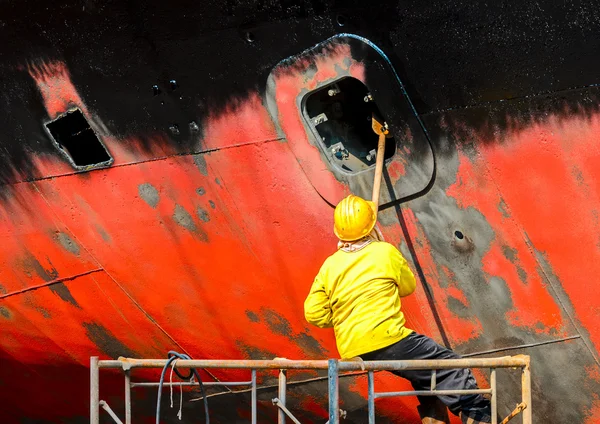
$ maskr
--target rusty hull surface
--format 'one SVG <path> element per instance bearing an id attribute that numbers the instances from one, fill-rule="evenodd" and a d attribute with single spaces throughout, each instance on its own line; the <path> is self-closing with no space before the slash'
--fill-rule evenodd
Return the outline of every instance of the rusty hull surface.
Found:
<path id="1" fill-rule="evenodd" d="M 598 12 L 593 2 L 546 5 L 508 0 L 491 6 L 460 2 L 384 2 L 374 11 L 360 2 L 313 1 L 301 2 L 236 1 L 214 2 L 3 2 L 0 33 L 6 42 L 0 49 L 1 132 L 0 137 L 0 386 L 2 423 L 81 423 L 87 421 L 89 356 L 163 358 L 171 348 L 198 358 L 328 358 L 337 356 L 332 332 L 311 327 L 303 320 L 303 302 L 320 264 L 335 249 L 331 206 L 349 192 L 370 196 L 372 170 L 352 177 L 335 170 L 318 148 L 299 110 L 304 95 L 341 77 L 352 76 L 369 86 L 398 139 L 397 154 L 385 167 L 380 219 L 386 239 L 401 249 L 418 277 L 417 292 L 403 303 L 409 326 L 464 354 L 496 355 L 526 353 L 532 357 L 535 422 L 600 423 L 600 326 L 600 291 L 595 288 L 600 270 L 600 117 Z M 111 153 L 115 163 L 107 168 L 77 173 L 53 145 L 43 124 L 78 106 Z M 324 422 L 327 414 L 326 384 L 321 373 L 290 373 L 289 407 L 302 422 Z M 249 393 L 212 393 L 211 418 L 216 424 L 249 420 Z M 342 378 L 340 398 L 349 423 L 366 422 L 366 375 Z M 378 422 L 419 423 L 414 399 L 383 399 L 377 403 Z M 259 422 L 276 422 L 274 372 L 260 374 Z M 519 374 L 499 371 L 500 413 L 506 416 L 519 400 Z M 123 395 L 122 378 L 114 372 L 101 373 L 101 397 L 120 413 Z M 134 390 L 135 422 L 153 422 L 155 392 Z M 376 373 L 378 391 L 408 388 L 407 383 L 384 373 Z M 202 413 L 202 402 L 184 402 L 183 422 L 194 422 Z M 165 395 L 164 422 L 179 422 Z M 216 370 L 211 378 L 234 379 L 246 374 Z M 342 33 L 361 35 L 382 49 L 381 53 L 365 41 Z M 484 386 L 490 376 L 483 372 L 477 374 Z"/>

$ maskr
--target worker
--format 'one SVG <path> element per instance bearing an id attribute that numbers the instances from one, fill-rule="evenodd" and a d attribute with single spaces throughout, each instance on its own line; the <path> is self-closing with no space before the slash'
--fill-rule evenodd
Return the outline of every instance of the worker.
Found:
<path id="1" fill-rule="evenodd" d="M 325 260 L 313 283 L 304 305 L 305 317 L 308 322 L 322 328 L 334 328 L 338 351 L 342 359 L 383 360 L 449 359 L 460 358 L 456 353 L 438 344 L 428 337 L 405 327 L 405 318 L 401 308 L 401 298 L 412 294 L 416 287 L 415 278 L 405 259 L 396 247 L 384 241 L 381 233 L 376 226 L 377 214 L 375 205 L 357 196 L 351 195 L 342 200 L 334 210 L 334 233 L 339 239 L 337 251 Z M 460 417 L 465 424 L 491 423 L 491 409 L 489 400 L 480 395 L 471 395 L 443 395 L 438 398 L 451 412 Z M 479 388 L 470 369 L 437 370 L 437 390 L 462 390 Z M 407 370 L 393 373 L 409 380 L 415 390 L 430 390 L 431 370 Z M 447 410 L 442 404 L 444 417 L 436 417 L 423 411 L 428 408 L 426 397 L 420 397 L 421 404 L 419 410 L 424 423 L 447 423 Z"/>

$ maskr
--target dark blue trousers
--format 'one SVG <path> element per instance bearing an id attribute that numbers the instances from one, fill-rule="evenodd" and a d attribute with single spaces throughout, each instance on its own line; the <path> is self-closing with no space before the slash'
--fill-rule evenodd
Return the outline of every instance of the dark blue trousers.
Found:
<path id="1" fill-rule="evenodd" d="M 367 361 L 384 360 L 447 359 L 456 359 L 461 357 L 456 353 L 438 344 L 426 336 L 413 332 L 404 339 L 388 347 L 361 355 L 362 359 Z M 452 413 L 458 416 L 462 412 L 461 416 L 463 423 L 469 422 L 469 418 L 485 423 L 491 423 L 491 405 L 489 400 L 478 394 L 476 395 L 451 395 L 439 396 L 440 400 L 445 404 Z M 470 369 L 453 369 L 451 370 L 437 370 L 436 386 L 437 390 L 446 390 L 455 389 L 464 390 L 479 389 Z M 431 370 L 402 370 L 393 373 L 410 381 L 415 390 L 431 390 Z"/>

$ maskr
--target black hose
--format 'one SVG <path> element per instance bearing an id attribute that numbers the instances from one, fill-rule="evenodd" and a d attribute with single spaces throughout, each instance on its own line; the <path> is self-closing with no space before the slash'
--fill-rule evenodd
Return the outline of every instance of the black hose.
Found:
<path id="1" fill-rule="evenodd" d="M 167 370 L 175 360 L 180 359 L 188 360 L 192 359 L 188 355 L 179 353 L 174 351 L 168 351 L 168 360 L 162 370 L 158 388 L 156 415 L 156 424 L 160 424 L 160 416 L 161 406 L 162 390 L 164 382 L 164 377 Z M 188 380 L 195 376 L 198 382 L 204 402 L 205 422 L 209 424 L 210 422 L 207 398 L 202 380 L 199 374 L 195 368 L 190 368 L 189 375 L 185 376 L 181 375 L 176 368 L 174 370 L 177 376 L 183 380 Z"/>

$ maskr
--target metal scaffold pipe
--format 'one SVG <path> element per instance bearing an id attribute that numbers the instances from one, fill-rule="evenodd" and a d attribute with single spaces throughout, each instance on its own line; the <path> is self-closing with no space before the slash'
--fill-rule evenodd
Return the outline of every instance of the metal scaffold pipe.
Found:
<path id="1" fill-rule="evenodd" d="M 257 423 L 257 370 L 279 370 L 278 397 L 273 399 L 273 403 L 278 409 L 278 424 L 284 424 L 288 418 L 295 423 L 299 422 L 286 403 L 288 386 L 288 370 L 328 370 L 329 424 L 339 424 L 340 416 L 346 413 L 339 410 L 339 383 L 340 371 L 368 371 L 368 424 L 375 424 L 375 399 L 400 396 L 430 396 L 480 394 L 484 393 L 491 394 L 493 422 L 497 423 L 497 369 L 508 368 L 521 368 L 522 401 L 513 412 L 501 422 L 505 424 L 516 415 L 523 413 L 523 424 L 532 424 L 532 406 L 530 356 L 519 355 L 510 357 L 490 358 L 471 358 L 436 360 L 374 361 L 302 360 L 298 361 L 285 359 L 265 360 L 202 360 L 178 359 L 173 368 L 201 368 L 246 369 L 251 371 L 250 381 L 239 381 L 211 383 L 206 384 L 226 386 L 251 386 L 251 424 Z M 156 387 L 157 382 L 131 382 L 131 373 L 136 368 L 163 368 L 168 360 L 118 358 L 119 360 L 100 360 L 94 356 L 90 360 L 90 424 L 99 424 L 100 405 L 104 408 L 116 422 L 121 422 L 108 405 L 99 399 L 99 369 L 104 368 L 121 369 L 125 374 L 125 423 L 131 423 L 131 388 Z M 383 370 L 432 370 L 430 390 L 391 392 L 376 392 L 374 372 Z M 438 390 L 437 375 L 438 370 L 459 368 L 490 368 L 490 387 L 470 390 Z M 165 383 L 168 388 L 173 383 Z"/>

